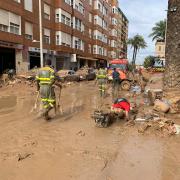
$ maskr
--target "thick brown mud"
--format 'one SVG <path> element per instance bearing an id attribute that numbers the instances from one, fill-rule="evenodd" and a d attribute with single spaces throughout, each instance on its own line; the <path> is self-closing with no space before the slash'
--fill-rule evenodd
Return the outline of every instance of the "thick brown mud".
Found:
<path id="1" fill-rule="evenodd" d="M 34 89 L 26 86 L 18 85 L 15 91 L 10 88 L 5 88 L 1 90 L 0 105 L 0 180 L 97 180 L 180 180 L 180 173 L 179 169 L 180 159 L 179 151 L 180 147 L 180 141 L 179 136 L 165 137 L 157 136 L 149 132 L 145 135 L 139 134 L 136 127 L 126 127 L 124 120 L 114 123 L 111 127 L 104 129 L 96 127 L 91 115 L 98 105 L 98 100 L 97 87 L 95 87 L 94 82 L 85 82 L 78 84 L 73 84 L 63 89 L 62 93 L 61 102 L 63 113 L 56 116 L 49 122 L 37 117 L 37 112 L 30 113 L 34 103 L 36 95 Z M 106 105 L 111 103 L 111 98 L 107 97 Z M 19 157 L 25 157 L 20 161 Z"/>

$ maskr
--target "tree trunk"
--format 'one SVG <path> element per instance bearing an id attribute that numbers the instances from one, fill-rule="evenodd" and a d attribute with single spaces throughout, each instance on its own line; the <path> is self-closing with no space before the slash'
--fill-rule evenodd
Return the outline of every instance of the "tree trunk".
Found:
<path id="1" fill-rule="evenodd" d="M 169 5 L 168 10 L 169 8 L 168 15 L 167 24 L 166 45 L 166 64 L 164 76 L 164 92 L 165 96 L 168 100 L 170 103 L 171 107 L 170 112 L 175 113 L 180 113 L 180 32 L 180 0 L 169 0 Z M 170 9 L 176 9 L 174 12 L 170 11 Z"/>
<path id="2" fill-rule="evenodd" d="M 136 64 L 136 61 L 138 48 L 136 46 L 135 52 L 134 65 Z"/>
<path id="3" fill-rule="evenodd" d="M 177 10 L 174 12 L 168 11 L 167 27 L 166 44 L 166 65 L 164 79 L 164 89 L 172 91 L 170 90 L 177 89 L 180 93 L 179 87 L 180 89 L 180 32 L 180 0 L 169 0 L 169 9 L 174 9 L 172 8 L 177 7 Z"/>
<path id="4" fill-rule="evenodd" d="M 133 49 L 133 53 L 132 64 L 133 65 L 135 57 L 135 46 Z"/>

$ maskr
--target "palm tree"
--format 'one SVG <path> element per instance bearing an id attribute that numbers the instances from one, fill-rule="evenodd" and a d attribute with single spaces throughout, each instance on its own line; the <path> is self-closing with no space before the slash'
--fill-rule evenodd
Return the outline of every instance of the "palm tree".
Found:
<path id="1" fill-rule="evenodd" d="M 153 41 L 156 40 L 160 40 L 165 41 L 166 29 L 166 20 L 162 20 L 158 22 L 157 22 L 153 28 L 152 27 L 152 32 L 149 36 L 150 38 L 151 36 Z"/>
<path id="2" fill-rule="evenodd" d="M 138 35 L 134 36 L 135 37 L 129 39 L 128 42 L 129 46 L 130 44 L 132 49 L 133 47 L 133 52 L 132 65 L 135 65 L 136 61 L 137 54 L 140 49 L 143 49 L 147 47 L 147 45 L 144 39 L 141 35 Z"/>

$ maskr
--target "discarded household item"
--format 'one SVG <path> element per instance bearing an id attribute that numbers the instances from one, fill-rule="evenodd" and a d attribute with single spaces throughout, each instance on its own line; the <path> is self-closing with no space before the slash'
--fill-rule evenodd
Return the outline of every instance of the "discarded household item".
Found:
<path id="1" fill-rule="evenodd" d="M 139 133 L 144 133 L 147 129 L 151 127 L 152 125 L 148 123 L 144 123 L 138 130 Z"/>
<path id="2" fill-rule="evenodd" d="M 135 94 L 140 94 L 141 92 L 141 87 L 137 85 L 131 87 L 131 92 Z"/>
<path id="3" fill-rule="evenodd" d="M 109 113 L 105 113 L 102 111 L 100 111 L 96 110 L 92 116 L 93 120 L 94 119 L 97 126 L 97 127 L 106 128 L 112 123 L 112 120 Z"/>
<path id="4" fill-rule="evenodd" d="M 154 108 L 153 109 L 160 112 L 167 113 L 169 111 L 170 107 L 170 105 L 163 101 L 159 100 L 155 100 L 154 104 Z"/>

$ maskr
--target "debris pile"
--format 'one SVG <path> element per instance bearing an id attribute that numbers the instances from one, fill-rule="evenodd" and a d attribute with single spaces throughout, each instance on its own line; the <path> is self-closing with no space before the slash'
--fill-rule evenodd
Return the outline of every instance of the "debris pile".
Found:
<path id="1" fill-rule="evenodd" d="M 141 123 L 138 129 L 138 132 L 143 134 L 144 133 L 149 129 L 150 129 L 155 132 L 159 132 L 163 134 L 164 135 L 176 135 L 180 133 L 180 125 L 175 124 L 173 121 L 165 118 L 161 118 L 158 120 L 154 120 L 147 122 L 145 122 Z"/>

